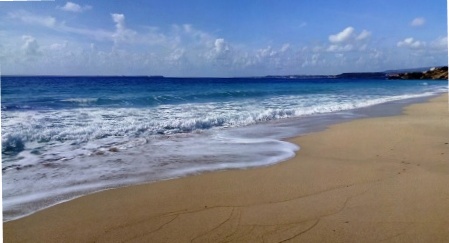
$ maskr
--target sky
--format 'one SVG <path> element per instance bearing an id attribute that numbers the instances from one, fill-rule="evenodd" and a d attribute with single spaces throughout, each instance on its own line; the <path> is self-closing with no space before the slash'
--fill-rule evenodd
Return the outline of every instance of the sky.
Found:
<path id="1" fill-rule="evenodd" d="M 370 72 L 396 69 L 448 65 L 448 39 L 447 2 L 443 0 L 316 0 L 167 0 L 163 1 L 145 0 L 107 0 L 85 1 L 80 0 L 66 1 L 55 0 L 36 2 L 0 2 L 0 65 L 2 75 L 160 75 L 176 77 L 224 77 L 247 76 L 335 74 L 346 72 Z"/>

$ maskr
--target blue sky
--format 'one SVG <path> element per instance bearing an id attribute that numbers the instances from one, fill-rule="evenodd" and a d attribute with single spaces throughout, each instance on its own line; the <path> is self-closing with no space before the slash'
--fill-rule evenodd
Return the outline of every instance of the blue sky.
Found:
<path id="1" fill-rule="evenodd" d="M 225 77 L 300 74 L 337 74 L 343 72 L 381 71 L 389 69 L 444 65 L 448 63 L 447 14 L 446 0 L 425 1 L 387 0 L 261 0 L 257 1 L 243 0 L 212 1 L 201 0 L 145 1 L 141 0 L 125 1 L 114 0 L 100 1 L 57 1 L 51 2 L 0 2 L 0 61 L 2 74 L 85 75 L 154 75 L 177 76 L 220 76 Z"/>

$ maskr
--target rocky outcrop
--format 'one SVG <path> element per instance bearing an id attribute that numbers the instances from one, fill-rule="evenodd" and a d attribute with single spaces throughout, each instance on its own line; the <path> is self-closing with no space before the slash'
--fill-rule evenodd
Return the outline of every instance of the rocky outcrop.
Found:
<path id="1" fill-rule="evenodd" d="M 407 80 L 412 79 L 416 80 L 417 79 L 423 79 L 444 80 L 448 80 L 448 68 L 449 67 L 445 66 L 444 67 L 440 67 L 432 68 L 429 70 L 422 72 L 399 73 L 397 73 L 388 75 L 388 79 L 400 79 Z"/>

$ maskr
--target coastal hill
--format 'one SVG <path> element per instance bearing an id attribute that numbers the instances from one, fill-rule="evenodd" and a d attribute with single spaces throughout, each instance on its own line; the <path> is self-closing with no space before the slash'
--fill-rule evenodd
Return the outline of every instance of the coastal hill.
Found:
<path id="1" fill-rule="evenodd" d="M 356 79 L 385 79 L 387 76 L 387 74 L 383 72 L 364 72 L 362 73 L 343 73 L 335 76 L 335 78 Z"/>
<path id="2" fill-rule="evenodd" d="M 325 78 L 348 79 L 374 79 L 407 80 L 425 79 L 438 80 L 448 80 L 448 66 L 442 66 L 440 67 L 433 67 L 409 69 L 395 70 L 389 70 L 382 72 L 363 72 L 343 73 L 336 75 L 273 75 L 262 77 L 273 79 L 273 78 L 282 79 L 309 79 L 316 78 L 320 79 Z"/>
<path id="3" fill-rule="evenodd" d="M 443 80 L 448 80 L 448 69 L 447 65 L 442 67 L 438 67 L 430 68 L 429 70 L 421 72 L 411 72 L 397 73 L 393 73 L 387 74 L 387 78 L 390 79 L 400 79 L 404 80 L 413 79 L 422 79 Z"/>

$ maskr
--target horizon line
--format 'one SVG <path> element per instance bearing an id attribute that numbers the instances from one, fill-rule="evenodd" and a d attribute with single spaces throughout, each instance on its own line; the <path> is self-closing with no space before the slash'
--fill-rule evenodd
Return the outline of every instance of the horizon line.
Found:
<path id="1" fill-rule="evenodd" d="M 257 76 L 259 75 L 249 76 L 227 76 L 229 77 L 221 76 L 175 76 L 153 75 L 112 75 L 104 74 L 106 75 L 84 74 L 75 74 L 71 75 L 57 74 L 5 74 L 0 73 L 0 78 L 3 77 L 135 77 L 158 78 L 253 78 L 286 77 L 318 77 L 316 76 L 324 77 L 328 77 L 337 76 L 341 74 L 345 74 L 349 73 L 354 74 L 361 73 L 383 73 L 387 74 L 396 71 L 402 71 L 418 69 L 426 69 L 442 67 L 448 66 L 447 64 L 445 65 L 439 65 L 424 67 L 406 68 L 390 69 L 382 71 L 373 71 L 351 72 L 343 72 L 336 74 L 294 74 L 276 75 L 272 74 Z"/>

